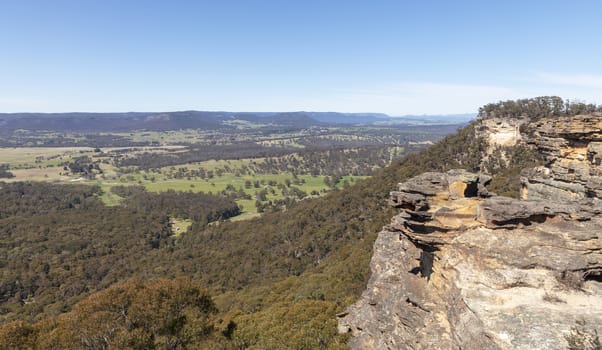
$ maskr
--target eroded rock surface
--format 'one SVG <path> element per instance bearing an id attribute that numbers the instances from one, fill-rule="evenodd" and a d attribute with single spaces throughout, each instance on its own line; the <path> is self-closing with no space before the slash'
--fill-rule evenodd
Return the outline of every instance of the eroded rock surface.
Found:
<path id="1" fill-rule="evenodd" d="M 349 345 L 354 349 L 567 349 L 571 341 L 579 340 L 593 349 L 602 332 L 602 211 L 599 198 L 601 180 L 602 136 L 601 116 L 578 117 L 573 125 L 568 121 L 542 121 L 528 140 L 545 153 L 547 167 L 532 170 L 523 181 L 523 201 L 489 194 L 486 189 L 489 177 L 458 170 L 441 173 L 425 173 L 399 185 L 399 190 L 391 193 L 390 204 L 401 210 L 377 237 L 371 262 L 372 276 L 360 300 L 339 317 L 339 331 L 353 333 Z"/>
<path id="2" fill-rule="evenodd" d="M 496 118 L 480 118 L 477 132 L 477 136 L 485 138 L 490 146 L 513 146 L 521 142 L 523 142 L 524 138 L 520 131 L 520 126 L 528 122 L 528 117 L 520 118 L 502 118 L 498 117 Z"/>

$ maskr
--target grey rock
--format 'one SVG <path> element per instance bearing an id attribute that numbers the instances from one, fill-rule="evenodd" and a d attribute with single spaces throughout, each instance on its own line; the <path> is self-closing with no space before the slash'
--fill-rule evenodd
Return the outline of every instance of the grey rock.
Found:
<path id="1" fill-rule="evenodd" d="M 602 174 L 602 113 L 593 113 L 595 114 L 570 117 L 543 118 L 533 125 L 534 133 L 532 137 L 526 138 L 525 142 L 535 148 L 544 155 L 547 163 L 545 174 L 537 169 L 526 175 L 523 181 L 523 191 L 526 197 L 533 199 L 546 199 L 556 201 L 569 201 L 582 199 L 588 197 L 599 197 L 602 193 L 602 182 L 600 178 Z"/>
<path id="2" fill-rule="evenodd" d="M 446 192 L 448 184 L 447 179 L 444 173 L 426 172 L 415 177 L 410 181 L 399 184 L 399 191 L 401 192 L 419 194 L 426 196 L 434 196 L 439 193 Z"/>
<path id="3" fill-rule="evenodd" d="M 460 169 L 443 173 L 425 173 L 400 184 L 398 191 L 391 192 L 390 204 L 401 210 L 379 234 L 374 246 L 369 283 L 360 300 L 339 317 L 339 331 L 353 333 L 349 344 L 352 349 L 566 349 L 571 338 L 593 345 L 602 331 L 602 113 L 587 116 L 543 118 L 528 126 L 534 133 L 524 136 L 517 131 L 528 119 L 506 120 L 502 118 L 480 119 L 476 129 L 479 136 L 488 140 L 490 149 L 521 143 L 535 148 L 545 156 L 546 166 L 523 171 L 521 200 L 501 197 L 488 192 L 486 186 L 492 179 L 485 174 L 473 174 Z"/>

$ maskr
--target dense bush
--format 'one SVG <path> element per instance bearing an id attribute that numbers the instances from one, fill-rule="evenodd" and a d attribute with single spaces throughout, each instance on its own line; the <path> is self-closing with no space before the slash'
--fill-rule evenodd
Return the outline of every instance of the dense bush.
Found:
<path id="1" fill-rule="evenodd" d="M 0 164 L 0 178 L 13 178 L 14 176 L 14 174 L 13 173 L 9 171 L 9 166 L 6 164 Z"/>
<path id="2" fill-rule="evenodd" d="M 213 316 L 217 311 L 213 302 L 201 286 L 187 279 L 180 278 L 169 280 L 161 279 L 148 282 L 135 279 L 114 285 L 104 291 L 93 294 L 79 303 L 73 310 L 58 317 L 31 325 L 19 321 L 11 322 L 0 328 L 0 349 L 167 349 L 200 348 L 210 344 L 210 338 L 214 335 Z"/>
<path id="3" fill-rule="evenodd" d="M 534 98 L 514 100 L 502 101 L 488 104 L 480 108 L 479 112 L 479 116 L 511 118 L 526 117 L 533 119 L 544 117 L 557 116 L 571 116 L 602 111 L 602 106 L 598 106 L 594 104 L 587 104 L 582 102 L 565 100 L 556 96 L 544 96 Z"/>
<path id="4" fill-rule="evenodd" d="M 181 192 L 170 190 L 158 193 L 152 193 L 140 190 L 141 186 L 135 186 L 132 190 L 120 189 L 125 187 L 120 185 L 119 188 L 113 190 L 116 194 L 125 196 L 122 206 L 142 213 L 161 212 L 180 218 L 193 220 L 203 228 L 206 224 L 218 220 L 227 219 L 240 214 L 240 209 L 233 199 L 224 196 L 201 193 L 185 192 Z"/>

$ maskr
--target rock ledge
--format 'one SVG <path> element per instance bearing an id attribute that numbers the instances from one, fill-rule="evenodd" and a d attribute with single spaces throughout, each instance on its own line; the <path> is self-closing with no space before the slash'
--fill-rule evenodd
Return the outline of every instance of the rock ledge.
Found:
<path id="1" fill-rule="evenodd" d="M 540 149 L 547 147 L 546 167 L 532 169 L 523 180 L 522 201 L 487 193 L 488 176 L 455 170 L 444 173 L 425 173 L 401 184 L 390 196 L 390 204 L 401 210 L 378 235 L 371 263 L 372 276 L 360 300 L 339 317 L 339 332 L 352 332 L 351 349 L 567 349 L 570 341 L 577 339 L 593 350 L 598 335 L 602 336 L 602 210 L 600 201 L 602 133 L 584 131 L 585 126 L 599 125 L 600 119 L 577 117 L 569 127 L 542 121 L 529 141 Z"/>

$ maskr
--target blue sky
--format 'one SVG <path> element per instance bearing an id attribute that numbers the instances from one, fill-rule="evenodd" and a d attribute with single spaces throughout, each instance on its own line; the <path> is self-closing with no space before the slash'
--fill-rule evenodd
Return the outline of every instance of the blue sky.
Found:
<path id="1" fill-rule="evenodd" d="M 246 111 L 290 111 L 297 110 L 388 113 L 392 115 L 476 112 L 482 104 L 499 100 L 545 95 L 559 95 L 566 98 L 602 103 L 602 1 L 591 0 L 567 1 L 415 1 L 259 0 L 169 1 L 87 0 L 0 0 L 0 112 L 128 111 L 213 110 Z"/>

